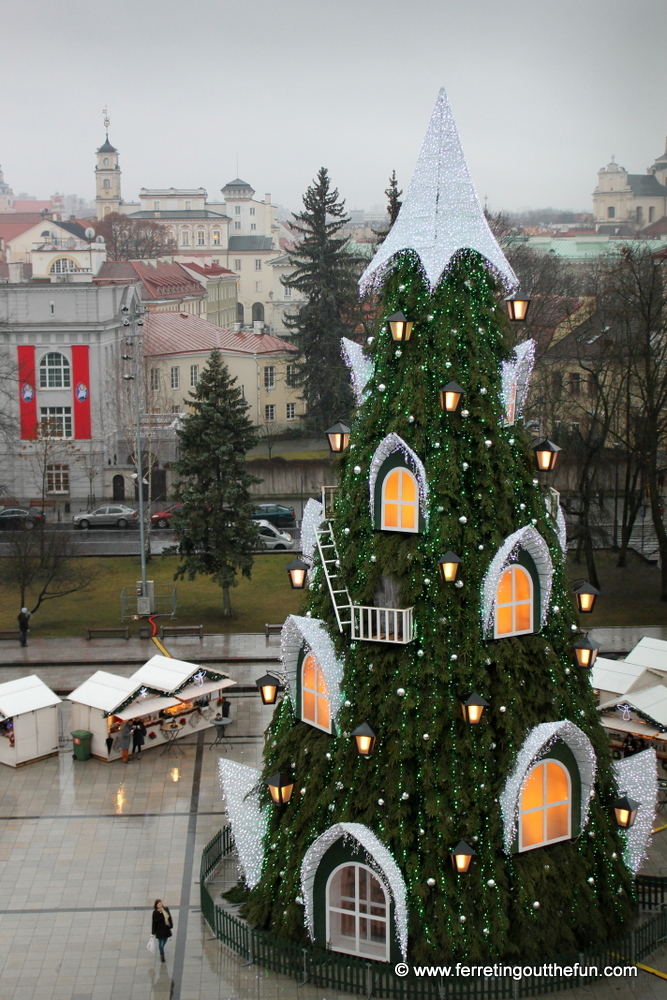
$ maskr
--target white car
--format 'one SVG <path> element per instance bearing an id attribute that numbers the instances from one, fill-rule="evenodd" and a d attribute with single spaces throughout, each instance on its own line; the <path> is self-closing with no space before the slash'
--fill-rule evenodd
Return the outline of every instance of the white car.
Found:
<path id="1" fill-rule="evenodd" d="M 260 547 L 275 550 L 290 550 L 294 548 L 295 542 L 290 534 L 278 528 L 266 520 L 255 520 L 258 527 L 260 540 Z"/>

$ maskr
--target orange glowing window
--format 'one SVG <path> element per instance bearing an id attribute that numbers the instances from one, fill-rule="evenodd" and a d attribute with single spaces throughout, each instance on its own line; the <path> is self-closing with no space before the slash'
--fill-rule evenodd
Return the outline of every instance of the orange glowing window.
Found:
<path id="1" fill-rule="evenodd" d="M 533 632 L 533 585 L 531 577 L 527 570 L 518 564 L 513 564 L 503 574 L 497 587 L 494 637 L 498 638 L 529 633 Z"/>
<path id="2" fill-rule="evenodd" d="M 418 508 L 419 494 L 417 481 L 415 477 L 409 470 L 402 468 L 397 468 L 388 473 L 383 483 L 382 490 L 382 516 L 381 527 L 385 529 L 408 532 L 418 532 L 419 514 Z"/>
<path id="3" fill-rule="evenodd" d="M 331 732 L 331 727 L 329 697 L 322 669 L 313 654 L 308 654 L 303 661 L 302 670 L 302 683 L 301 690 L 302 710 L 301 714 L 302 720 L 327 732 Z"/>
<path id="4" fill-rule="evenodd" d="M 560 762 L 553 760 L 546 760 L 537 764 L 529 774 L 522 791 L 519 815 L 519 850 L 523 851 L 570 838 L 571 834 L 571 785 L 569 772 Z"/>

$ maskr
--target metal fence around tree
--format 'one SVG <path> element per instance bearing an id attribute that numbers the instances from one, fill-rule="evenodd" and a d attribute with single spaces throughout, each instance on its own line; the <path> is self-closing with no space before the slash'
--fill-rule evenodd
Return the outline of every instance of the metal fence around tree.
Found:
<path id="1" fill-rule="evenodd" d="M 205 882 L 223 859 L 235 850 L 229 826 L 218 832 L 203 850 L 200 869 L 200 892 L 202 913 L 218 940 L 247 962 L 297 980 L 301 985 L 309 983 L 321 988 L 391 1000 L 516 1000 L 554 993 L 603 979 L 604 966 L 630 966 L 642 961 L 667 940 L 667 877 L 638 876 L 635 882 L 638 905 L 643 910 L 658 912 L 632 931 L 615 941 L 577 953 L 526 963 L 530 965 L 554 964 L 562 968 L 578 966 L 588 970 L 588 975 L 568 975 L 473 978 L 462 979 L 410 974 L 403 978 L 396 975 L 392 965 L 349 956 L 312 945 L 305 947 L 283 940 L 268 932 L 255 930 L 214 902 Z M 501 965 L 519 967 L 520 961 L 497 961 Z"/>

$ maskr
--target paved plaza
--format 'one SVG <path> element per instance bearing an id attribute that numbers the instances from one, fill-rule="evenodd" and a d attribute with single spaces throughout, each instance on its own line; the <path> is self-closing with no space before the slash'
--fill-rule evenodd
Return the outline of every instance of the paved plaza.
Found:
<path id="1" fill-rule="evenodd" d="M 214 939 L 199 910 L 199 864 L 202 848 L 225 822 L 216 767 L 220 752 L 256 767 L 260 762 L 263 731 L 272 713 L 252 690 L 252 681 L 277 654 L 278 644 L 261 636 L 225 650 L 232 659 L 224 668 L 240 683 L 230 691 L 233 721 L 226 746 L 213 748 L 214 732 L 207 730 L 180 740 L 183 753 L 147 749 L 128 764 L 73 760 L 70 747 L 64 746 L 58 756 L 17 768 L 0 768 L 0 1000 L 292 1000 L 348 1000 L 340 993 L 297 983 L 241 962 Z M 564 994 L 580 1000 L 666 1000 L 667 982 L 641 972 L 634 983 L 606 982 Z M 175 932 L 167 947 L 165 965 L 147 951 L 152 904 L 160 896 L 174 916 Z M 646 871 L 655 874 L 667 869 L 667 831 L 655 835 Z M 65 659 L 56 667 L 34 669 L 46 682 L 58 687 L 48 673 L 57 670 L 67 684 Z M 648 958 L 647 964 L 667 972 L 667 948 Z M 173 646 L 173 654 L 197 661 L 204 651 Z M 63 704 L 62 733 L 69 733 L 68 703 Z M 118 672 L 136 670 L 106 662 L 106 668 Z M 210 890 L 217 895 L 227 886 L 216 880 Z M 26 669 L 3 667 L 7 678 Z M 214 878 L 226 878 L 225 869 Z"/>

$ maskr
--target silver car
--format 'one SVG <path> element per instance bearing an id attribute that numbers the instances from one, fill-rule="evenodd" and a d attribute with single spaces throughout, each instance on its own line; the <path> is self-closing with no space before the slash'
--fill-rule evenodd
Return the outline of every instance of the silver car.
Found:
<path id="1" fill-rule="evenodd" d="M 92 512 L 75 515 L 72 520 L 75 527 L 84 530 L 97 526 L 102 526 L 124 528 L 138 525 L 138 513 L 135 509 L 119 504 L 102 506 Z"/>
<path id="2" fill-rule="evenodd" d="M 275 550 L 289 550 L 293 549 L 295 542 L 290 534 L 278 528 L 266 520 L 256 520 L 260 541 L 260 547 Z"/>

